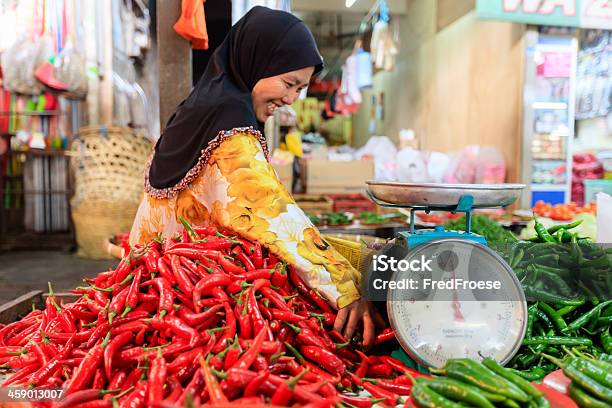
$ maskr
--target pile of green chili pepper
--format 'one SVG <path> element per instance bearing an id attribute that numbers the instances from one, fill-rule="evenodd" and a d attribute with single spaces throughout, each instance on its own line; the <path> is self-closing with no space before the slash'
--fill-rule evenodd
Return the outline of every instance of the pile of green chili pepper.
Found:
<path id="1" fill-rule="evenodd" d="M 489 246 L 495 249 L 508 243 L 513 243 L 517 242 L 517 239 L 512 232 L 506 229 L 497 222 L 484 215 L 478 214 L 473 214 L 471 220 L 471 232 L 484 236 Z M 466 218 L 464 216 L 454 220 L 450 220 L 444 225 L 447 230 L 466 230 Z"/>
<path id="2" fill-rule="evenodd" d="M 545 357 L 564 370 L 564 375 L 571 380 L 569 387 L 569 395 L 581 408 L 602 408 L 612 406 L 612 364 L 608 361 L 592 358 L 581 353 L 577 353 L 569 351 L 568 357 L 562 360 L 547 355 Z"/>
<path id="3" fill-rule="evenodd" d="M 412 390 L 411 399 L 418 407 L 430 407 L 441 408 L 463 406 L 490 408 L 497 406 L 514 407 L 550 407 L 549 403 L 542 392 L 512 370 L 503 367 L 492 358 L 487 357 L 483 359 L 482 363 L 469 359 L 449 359 L 441 369 L 430 369 L 432 373 L 441 376 L 430 378 L 416 378 Z"/>

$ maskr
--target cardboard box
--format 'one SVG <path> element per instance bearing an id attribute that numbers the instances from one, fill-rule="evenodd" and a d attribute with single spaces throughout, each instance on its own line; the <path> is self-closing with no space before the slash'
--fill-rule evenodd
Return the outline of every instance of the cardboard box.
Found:
<path id="1" fill-rule="evenodd" d="M 288 163 L 286 164 L 271 164 L 277 173 L 280 181 L 286 187 L 289 192 L 292 192 L 293 176 L 293 163 Z"/>
<path id="2" fill-rule="evenodd" d="M 306 162 L 305 166 L 306 192 L 315 194 L 328 193 L 356 193 L 365 191 L 366 186 L 365 182 L 374 179 L 374 163 L 370 160 L 348 161 L 334 161 L 313 159 Z"/>

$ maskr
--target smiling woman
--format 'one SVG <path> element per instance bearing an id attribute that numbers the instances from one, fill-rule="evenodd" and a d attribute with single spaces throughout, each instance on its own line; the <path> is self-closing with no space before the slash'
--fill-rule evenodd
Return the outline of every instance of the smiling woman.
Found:
<path id="1" fill-rule="evenodd" d="M 359 290 L 360 275 L 349 263 L 327 243 L 280 182 L 268 160 L 268 149 L 262 133 L 263 123 L 280 106 L 292 104 L 309 82 L 311 76 L 322 69 L 322 60 L 310 31 L 303 22 L 291 14 L 256 6 L 236 24 L 213 55 L 203 75 L 188 97 L 182 102 L 170 119 L 157 144 L 145 173 L 145 194 L 138 211 L 130 235 L 130 245 L 145 244 L 158 236 L 169 238 L 182 229 L 179 216 L 196 225 L 210 225 L 231 231 L 264 246 L 278 258 L 292 265 L 311 288 L 315 289 L 334 306 L 340 308 L 335 328 L 351 338 L 358 323 L 363 322 L 365 346 L 372 345 L 374 338 L 374 327 L 370 304 L 362 300 Z"/>

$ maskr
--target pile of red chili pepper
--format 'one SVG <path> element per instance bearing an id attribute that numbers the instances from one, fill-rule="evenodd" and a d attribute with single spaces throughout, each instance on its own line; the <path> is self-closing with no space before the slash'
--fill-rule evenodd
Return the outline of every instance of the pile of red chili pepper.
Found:
<path id="1" fill-rule="evenodd" d="M 185 223 L 185 230 L 173 239 L 152 242 L 145 247 L 134 247 L 115 269 L 85 280 L 89 285 L 73 290 L 81 296 L 73 303 L 58 302 L 51 289 L 44 310 L 34 310 L 21 320 L 0 328 L 0 363 L 18 371 L 0 386 L 65 388 L 64 400 L 57 407 L 163 407 L 225 403 L 289 405 L 297 404 L 326 408 L 339 403 L 349 407 L 367 407 L 376 402 L 389 405 L 400 403 L 410 394 L 412 378 L 421 375 L 389 356 L 365 355 L 355 340 L 349 341 L 332 329 L 336 313 L 315 290 L 308 288 L 292 267 L 285 264 L 257 244 L 209 227 L 192 227 Z M 377 343 L 393 338 L 389 328 L 378 335 Z"/>

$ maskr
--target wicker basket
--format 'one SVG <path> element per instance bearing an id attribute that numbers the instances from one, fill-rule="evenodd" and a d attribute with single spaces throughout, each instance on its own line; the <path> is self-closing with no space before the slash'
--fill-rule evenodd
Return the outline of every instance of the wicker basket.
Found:
<path id="1" fill-rule="evenodd" d="M 382 245 L 387 241 L 384 239 L 370 236 L 348 235 L 324 235 L 324 239 L 336 249 L 341 255 L 345 257 L 354 268 L 360 272 L 364 272 L 368 265 L 372 256 L 376 251 L 373 247 Z"/>
<path id="2" fill-rule="evenodd" d="M 71 165 L 74 177 L 74 195 L 71 201 L 72 213 L 76 234 L 79 256 L 96 259 L 107 259 L 111 257 L 106 249 L 107 238 L 117 231 L 129 230 L 131 226 L 143 193 L 143 171 L 153 143 L 145 137 L 144 133 L 130 128 L 80 128 L 79 138 L 74 141 L 71 154 Z"/>

